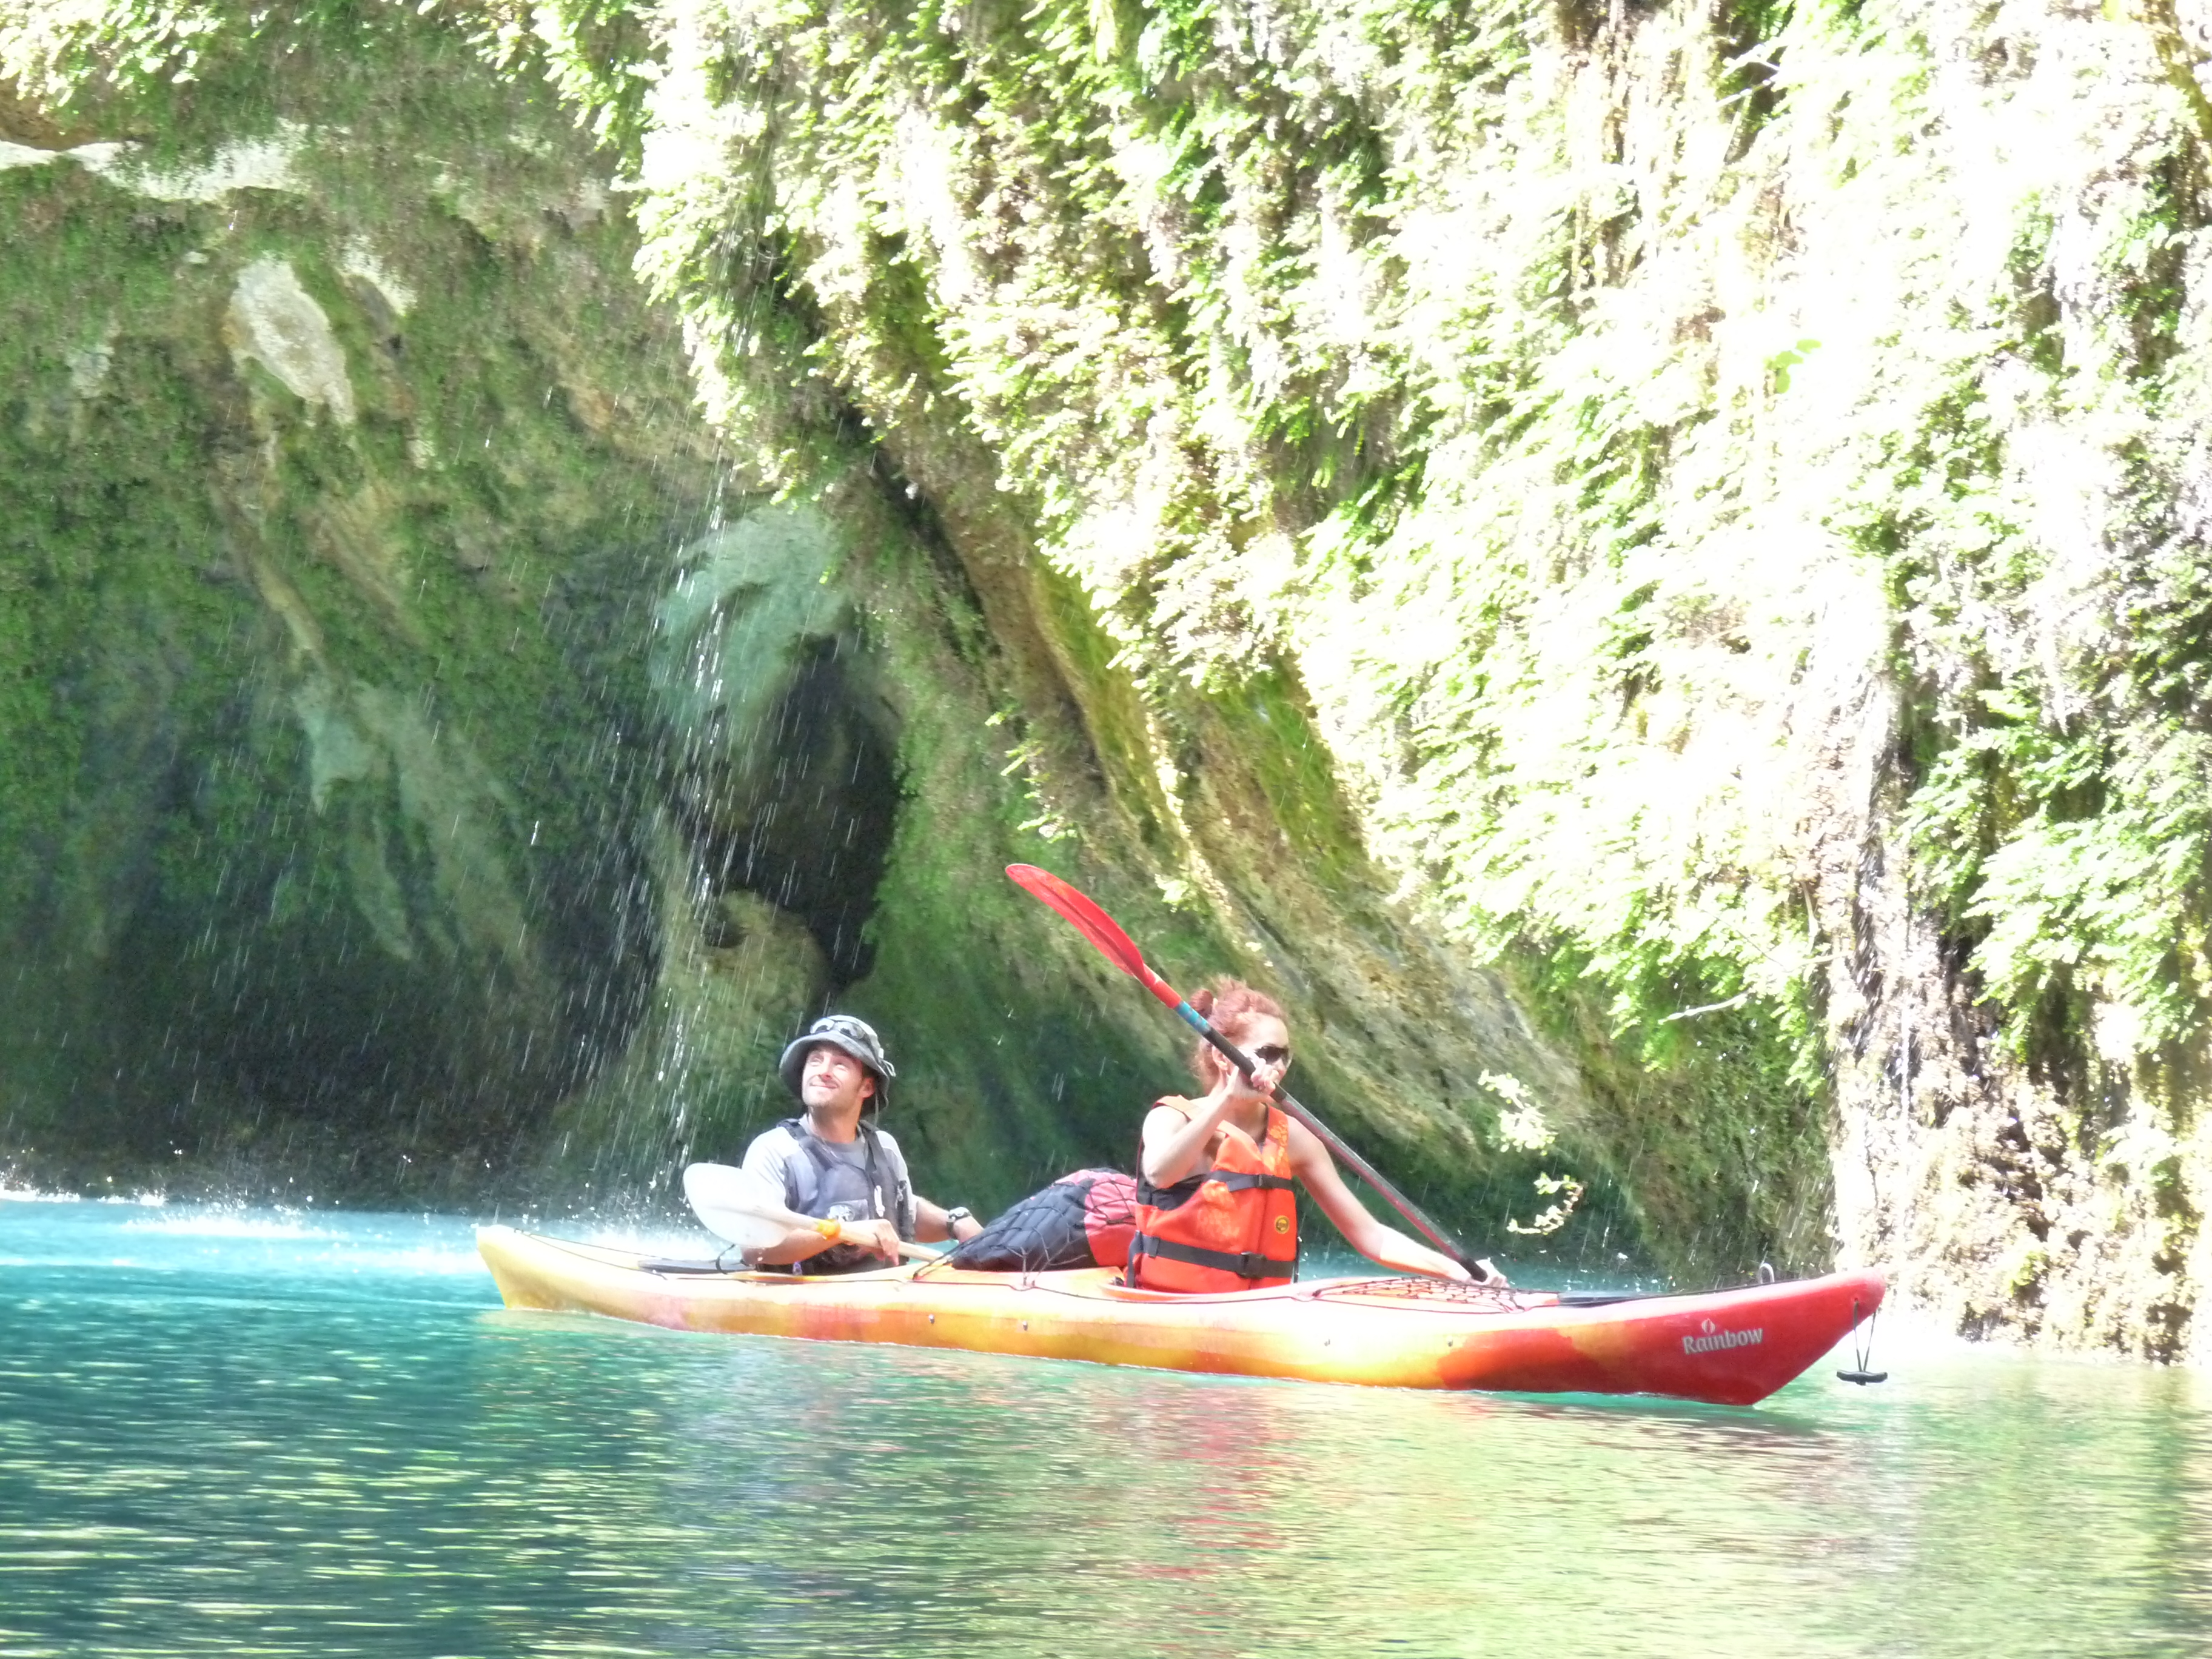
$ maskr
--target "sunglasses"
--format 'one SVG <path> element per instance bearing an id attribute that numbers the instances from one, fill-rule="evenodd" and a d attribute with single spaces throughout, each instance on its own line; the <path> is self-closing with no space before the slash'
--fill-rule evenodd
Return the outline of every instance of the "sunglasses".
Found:
<path id="1" fill-rule="evenodd" d="M 1286 1046 L 1270 1044 L 1253 1050 L 1253 1058 L 1260 1064 L 1273 1066 L 1287 1066 L 1292 1057 L 1291 1050 Z"/>

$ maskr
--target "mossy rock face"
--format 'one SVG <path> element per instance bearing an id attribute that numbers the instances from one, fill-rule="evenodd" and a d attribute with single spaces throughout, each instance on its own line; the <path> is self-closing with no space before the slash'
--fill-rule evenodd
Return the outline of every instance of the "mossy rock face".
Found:
<path id="1" fill-rule="evenodd" d="M 832 523 L 818 511 L 763 507 L 689 551 L 683 574 L 657 608 L 651 666 L 654 700 L 674 762 L 676 806 L 702 866 L 712 872 L 718 892 L 748 891 L 802 919 L 823 957 L 825 994 L 866 977 L 872 958 L 867 929 L 897 823 L 901 722 L 878 651 L 869 643 L 855 601 L 838 577 L 848 555 Z"/>
<path id="2" fill-rule="evenodd" d="M 629 282 L 627 233 L 587 211 L 593 163 L 556 122 L 414 169 L 367 157 L 360 136 L 285 128 L 264 188 L 216 182 L 237 146 L 160 176 L 62 159 L 0 173 L 22 237 L 0 257 L 11 345 L 5 593 L 6 927 L 17 990 L 4 1054 L 8 1154 L 33 1177 L 313 1190 L 350 1196 L 653 1194 L 689 1156 L 726 1155 L 788 1107 L 772 1066 L 789 1034 L 831 1004 L 881 1023 L 902 1068 L 895 1117 L 927 1181 L 991 1205 L 1082 1162 L 1126 1161 L 1139 1109 L 1181 1076 L 1172 1024 L 999 873 L 1013 859 L 1052 862 L 1091 881 L 1188 971 L 1253 960 L 1188 893 L 1192 848 L 1152 759 L 1159 740 L 1084 604 L 1042 573 L 969 566 L 859 448 L 800 504 L 720 494 L 714 435 L 694 418 L 671 325 Z M 1194 703 L 1192 763 L 1237 797 L 1229 867 L 1333 798 L 1303 735 L 1249 785 L 1231 728 Z M 1036 793 L 1045 753 L 1070 777 L 1056 817 Z M 1382 1120 L 1416 1153 L 1436 1126 L 1419 1110 Z M 1335 933 L 1343 904 L 1308 896 L 1309 923 Z M 1350 1100 L 1380 1102 L 1376 1078 L 1344 1070 Z M 1355 835 L 1330 820 L 1331 858 L 1357 860 Z M 1480 1147 L 1460 1127 L 1436 1162 Z M 103 295 L 88 319 L 54 295 Z"/>
<path id="3" fill-rule="evenodd" d="M 159 151 L 93 148 L 0 170 L 0 204 L 27 232 L 0 252 L 7 541 L 0 551 L 0 923 L 34 1017 L 0 1037 L 0 1154 L 31 1177 L 388 1198 L 664 1204 L 687 1158 L 729 1156 L 789 1106 L 772 1068 L 790 1034 L 833 1005 L 877 1022 L 901 1069 L 891 1117 L 929 1194 L 991 1208 L 1081 1163 L 1128 1163 L 1144 1103 L 1184 1084 L 1175 1022 L 1000 872 L 1015 860 L 1049 865 L 1099 896 L 1178 984 L 1238 973 L 1281 996 L 1299 1034 L 1299 1091 L 1416 1195 L 1492 1250 L 1544 1204 L 1536 1180 L 1571 1173 L 1584 1194 L 1568 1230 L 1521 1247 L 1714 1271 L 1821 1254 L 1819 1096 L 1786 1075 L 1787 1036 L 1747 1017 L 1741 1069 L 1621 1058 L 1599 997 L 1539 974 L 1477 966 L 1455 927 L 1411 913 L 1367 851 L 1376 802 L 1355 794 L 1296 652 L 1253 618 L 1283 597 L 1237 577 L 1308 514 L 1184 488 L 1121 550 L 1011 453 L 1073 417 L 962 376 L 973 336 L 900 246 L 825 243 L 814 200 L 775 254 L 726 156 L 695 177 L 703 243 L 690 250 L 665 152 L 594 151 L 527 64 L 495 74 L 461 35 L 377 9 L 341 52 L 308 13 L 211 40 L 198 84 L 123 94 L 15 138 L 49 149 L 159 132 Z M 593 100 L 600 40 L 556 73 L 568 94 Z M 619 140 L 645 106 L 601 107 Z M 1127 338 L 1193 322 L 1149 312 Z"/>
<path id="4" fill-rule="evenodd" d="M 456 156 L 392 158 L 368 135 L 289 129 L 181 166 L 66 158 L 0 172 L 12 235 L 0 257 L 7 395 L 0 410 L 0 754 L 1 927 L 15 969 L 3 1110 L 11 1149 L 54 1175 L 268 1159 L 367 1193 L 466 1181 L 625 1045 L 656 981 L 651 896 L 634 809 L 644 773 L 623 746 L 641 677 L 596 646 L 637 580 L 694 519 L 714 475 L 665 331 L 623 276 L 628 233 L 573 202 L 592 173 L 562 124 L 515 129 L 477 158 L 505 180 L 516 222 L 497 240 L 465 215 Z"/>

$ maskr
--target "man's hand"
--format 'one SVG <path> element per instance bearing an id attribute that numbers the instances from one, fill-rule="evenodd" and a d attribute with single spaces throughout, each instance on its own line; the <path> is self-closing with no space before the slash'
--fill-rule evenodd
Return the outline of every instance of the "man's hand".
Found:
<path id="1" fill-rule="evenodd" d="M 875 1255 L 886 1257 L 895 1262 L 901 1258 L 901 1239 L 894 1224 L 886 1218 L 842 1223 L 836 1243 L 849 1243 Z"/>

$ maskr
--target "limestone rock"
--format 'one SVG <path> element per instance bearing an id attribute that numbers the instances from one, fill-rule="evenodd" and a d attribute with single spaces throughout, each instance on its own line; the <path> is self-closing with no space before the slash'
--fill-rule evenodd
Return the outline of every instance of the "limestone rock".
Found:
<path id="1" fill-rule="evenodd" d="M 355 398 L 344 355 L 320 306 L 304 290 L 289 260 L 264 257 L 241 270 L 228 308 L 229 339 L 237 356 L 258 362 L 303 402 L 325 408 L 343 426 L 356 420 Z"/>

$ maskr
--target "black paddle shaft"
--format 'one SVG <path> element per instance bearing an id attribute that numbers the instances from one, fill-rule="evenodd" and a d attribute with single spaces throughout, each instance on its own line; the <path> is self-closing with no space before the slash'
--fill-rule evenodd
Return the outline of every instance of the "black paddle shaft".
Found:
<path id="1" fill-rule="evenodd" d="M 1405 1219 L 1439 1250 L 1474 1273 L 1488 1276 L 1480 1262 L 1460 1243 L 1279 1084 L 1271 1094 L 1276 1103 L 1318 1137 L 1342 1163 L 1380 1194 Z M 1206 1021 L 1198 1026 L 1203 1037 L 1237 1067 L 1248 1081 L 1253 1081 L 1256 1062 Z"/>

